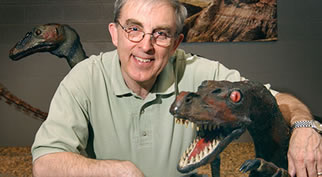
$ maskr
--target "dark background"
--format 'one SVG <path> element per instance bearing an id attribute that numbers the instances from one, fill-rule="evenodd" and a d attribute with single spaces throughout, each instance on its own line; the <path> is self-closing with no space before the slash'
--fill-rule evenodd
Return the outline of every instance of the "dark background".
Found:
<path id="1" fill-rule="evenodd" d="M 187 51 L 220 61 L 228 67 L 237 69 L 247 78 L 271 84 L 276 90 L 289 92 L 303 101 L 311 110 L 315 114 L 322 116 L 322 70 L 322 0 L 278 0 L 278 41 L 272 42 L 213 43 L 186 43 L 179 46 Z M 16 95 L 30 104 L 47 112 L 49 107 L 50 101 L 59 83 L 70 69 L 66 61 L 48 53 L 42 53 L 33 55 L 20 61 L 11 61 L 8 56 L 9 49 L 36 25 L 53 22 L 72 25 L 78 32 L 85 49 L 88 55 L 96 54 L 114 49 L 107 28 L 107 24 L 112 21 L 113 1 L 109 0 L 0 0 L 0 82 Z M 0 146 L 31 146 L 36 132 L 42 122 L 31 118 L 0 100 Z M 241 139 L 248 141 L 250 137 L 246 135 Z"/>

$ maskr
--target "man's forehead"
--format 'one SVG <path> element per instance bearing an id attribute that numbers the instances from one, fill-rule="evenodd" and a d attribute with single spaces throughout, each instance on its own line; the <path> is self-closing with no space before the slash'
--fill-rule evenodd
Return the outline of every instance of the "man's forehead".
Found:
<path id="1" fill-rule="evenodd" d="M 123 7 L 121 10 L 120 18 L 121 22 L 128 24 L 132 24 L 139 25 L 143 27 L 149 26 L 153 28 L 154 29 L 162 28 L 169 29 L 176 28 L 176 24 L 175 22 L 176 20 L 174 11 L 171 5 L 166 1 L 150 1 L 146 2 L 143 0 L 138 0 L 138 2 L 137 2 L 133 0 L 129 0 Z"/>

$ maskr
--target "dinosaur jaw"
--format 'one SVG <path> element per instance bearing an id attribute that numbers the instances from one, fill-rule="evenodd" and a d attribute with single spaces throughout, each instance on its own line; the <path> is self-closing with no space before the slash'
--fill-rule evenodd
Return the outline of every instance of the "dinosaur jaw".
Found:
<path id="1" fill-rule="evenodd" d="M 182 155 L 177 167 L 179 172 L 186 173 L 191 171 L 215 160 L 216 157 L 219 157 L 219 155 L 233 140 L 238 138 L 245 132 L 246 128 L 242 127 L 232 129 L 227 127 L 223 125 L 219 125 L 203 122 L 194 123 L 188 120 L 184 119 L 180 119 L 176 118 L 176 123 L 186 124 L 192 123 L 192 125 L 196 124 L 197 136 L 191 144 Z"/>
<path id="2" fill-rule="evenodd" d="M 50 51 L 58 47 L 59 46 L 55 43 L 51 42 L 37 42 L 31 41 L 27 44 L 23 45 L 19 43 L 9 51 L 9 56 L 11 59 L 16 61 L 21 59 L 25 57 L 33 54 L 39 52 L 45 52 Z"/>

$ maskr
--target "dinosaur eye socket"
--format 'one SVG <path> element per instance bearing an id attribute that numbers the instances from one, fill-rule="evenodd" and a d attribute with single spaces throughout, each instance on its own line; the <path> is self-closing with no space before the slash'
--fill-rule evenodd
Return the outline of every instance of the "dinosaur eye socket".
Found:
<path id="1" fill-rule="evenodd" d="M 230 98 L 232 102 L 237 103 L 240 101 L 242 96 L 241 95 L 240 91 L 234 90 L 236 91 L 232 91 L 230 95 Z"/>
<path id="2" fill-rule="evenodd" d="M 38 29 L 35 31 L 36 35 L 40 35 L 42 33 L 41 30 Z"/>

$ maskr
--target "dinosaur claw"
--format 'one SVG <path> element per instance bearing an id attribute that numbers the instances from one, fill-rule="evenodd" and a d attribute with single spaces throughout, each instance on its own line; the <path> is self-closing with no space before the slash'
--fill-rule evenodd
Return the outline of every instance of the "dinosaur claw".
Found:
<path id="1" fill-rule="evenodd" d="M 261 161 L 257 159 L 254 159 L 250 160 L 246 160 L 241 166 L 239 170 L 240 171 L 244 173 L 245 173 L 249 171 L 254 170 L 260 167 Z"/>

